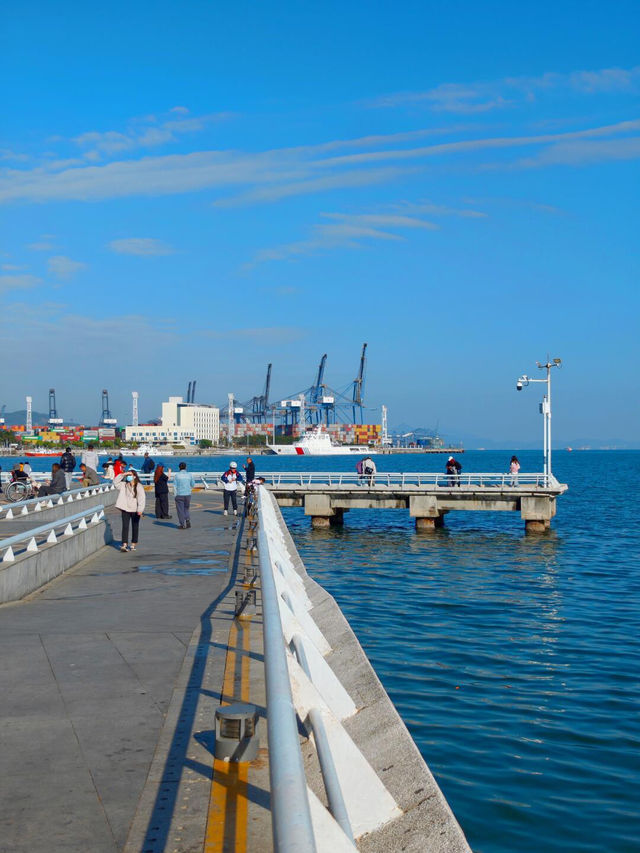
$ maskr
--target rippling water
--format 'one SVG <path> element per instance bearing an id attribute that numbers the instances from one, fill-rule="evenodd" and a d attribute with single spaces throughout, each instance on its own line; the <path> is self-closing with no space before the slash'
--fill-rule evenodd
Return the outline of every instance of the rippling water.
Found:
<path id="1" fill-rule="evenodd" d="M 640 535 L 638 531 L 640 452 L 557 452 L 553 471 L 571 490 L 560 501 L 550 534 L 526 537 L 517 513 L 449 513 L 446 529 L 430 536 L 416 535 L 407 511 L 350 511 L 342 528 L 315 532 L 299 510 L 285 510 L 286 518 L 308 570 L 338 601 L 448 799 L 474 850 L 483 853 L 511 851 L 635 851 L 639 849 L 640 625 L 638 606 Z M 382 459 L 384 469 L 441 470 L 442 456 Z M 504 470 L 509 454 L 465 453 L 464 470 Z M 538 469 L 539 454 L 522 453 L 523 471 Z"/>
<path id="2" fill-rule="evenodd" d="M 301 510 L 284 510 L 286 518 L 309 572 L 335 596 L 449 801 L 476 853 L 618 852 L 639 850 L 640 649 L 639 584 L 640 558 L 640 452 L 558 452 L 553 471 L 571 490 L 558 501 L 558 513 L 548 534 L 526 537 L 517 513 L 449 513 L 446 528 L 433 535 L 417 535 L 407 511 L 351 511 L 345 515 L 345 527 L 315 532 Z M 353 459 L 257 457 L 257 470 L 351 470 Z M 377 457 L 379 470 L 443 471 L 443 456 Z M 465 471 L 505 471 L 511 451 L 466 453 L 462 458 Z M 187 459 L 191 470 L 225 470 L 230 457 Z M 521 452 L 522 472 L 540 470 L 540 454 Z M 34 468 L 49 469 L 51 460 L 41 460 Z M 11 460 L 0 460 L 7 471 Z"/>

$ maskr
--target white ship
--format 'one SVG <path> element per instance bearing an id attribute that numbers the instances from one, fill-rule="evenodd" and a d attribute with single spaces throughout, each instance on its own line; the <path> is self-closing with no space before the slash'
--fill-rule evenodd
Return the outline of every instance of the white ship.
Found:
<path id="1" fill-rule="evenodd" d="M 107 452 L 102 450 L 98 451 L 100 456 L 111 456 L 115 458 L 121 453 L 126 458 L 127 456 L 138 457 L 143 457 L 147 452 L 151 456 L 156 455 L 160 457 L 171 456 L 175 455 L 174 449 L 163 449 L 151 447 L 150 445 L 140 445 L 135 449 L 129 449 L 123 448 L 114 450 Z"/>
<path id="2" fill-rule="evenodd" d="M 333 443 L 329 435 L 320 429 L 308 430 L 303 437 L 296 443 L 284 445 L 272 444 L 266 445 L 272 453 L 279 455 L 313 455 L 317 456 L 326 455 L 371 455 L 378 452 L 366 445 L 341 445 Z"/>

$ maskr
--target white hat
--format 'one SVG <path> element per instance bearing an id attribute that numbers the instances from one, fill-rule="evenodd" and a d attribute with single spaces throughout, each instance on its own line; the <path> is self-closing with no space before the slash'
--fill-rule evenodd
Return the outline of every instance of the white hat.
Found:
<path id="1" fill-rule="evenodd" d="M 235 462 L 231 462 L 230 464 L 230 468 L 237 468 L 237 463 Z"/>
<path id="2" fill-rule="evenodd" d="M 448 461 L 452 461 L 454 458 L 453 456 L 449 456 Z"/>

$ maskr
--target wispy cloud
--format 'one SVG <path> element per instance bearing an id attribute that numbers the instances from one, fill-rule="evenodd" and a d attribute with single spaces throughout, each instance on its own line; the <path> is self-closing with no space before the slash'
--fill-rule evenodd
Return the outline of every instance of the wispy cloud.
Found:
<path id="1" fill-rule="evenodd" d="M 289 197 L 344 188 L 356 188 L 397 181 L 436 158 L 452 162 L 468 159 L 481 152 L 492 152 L 493 160 L 509 164 L 509 150 L 529 148 L 528 156 L 563 143 L 592 139 L 638 138 L 640 119 L 562 133 L 518 136 L 478 136 L 471 138 L 456 138 L 415 147 L 402 147 L 396 133 L 385 137 L 361 137 L 357 146 L 354 140 L 341 140 L 304 147 L 277 149 L 251 153 L 232 151 L 209 151 L 117 161 L 106 164 L 62 169 L 56 172 L 43 168 L 27 170 L 8 169 L 0 174 L 0 202 L 41 202 L 65 200 L 90 201 L 138 196 L 158 196 L 207 190 L 214 191 L 219 195 L 214 204 L 224 206 L 272 202 Z M 590 162 L 619 158 L 622 147 L 631 155 L 634 145 L 622 146 L 593 146 Z M 340 148 L 347 149 L 348 153 L 336 154 Z M 410 141 L 406 134 L 401 134 L 405 142 Z"/>
<path id="2" fill-rule="evenodd" d="M 140 148 L 151 148 L 177 141 L 181 135 L 201 131 L 209 124 L 226 120 L 231 117 L 231 113 L 217 113 L 186 118 L 189 112 L 186 107 L 176 107 L 171 110 L 171 117 L 159 118 L 153 115 L 131 120 L 124 130 L 87 131 L 71 139 L 83 152 L 84 157 L 91 160 L 98 160 L 103 157 Z"/>
<path id="3" fill-rule="evenodd" d="M 0 275 L 0 292 L 5 292 L 17 289 L 30 289 L 42 283 L 42 279 L 32 275 L 24 274 L 22 275 Z"/>
<path id="4" fill-rule="evenodd" d="M 51 251 L 54 247 L 53 243 L 48 239 L 44 239 L 27 245 L 27 249 L 34 251 Z"/>
<path id="5" fill-rule="evenodd" d="M 151 238 L 124 238 L 111 241 L 108 245 L 111 251 L 121 254 L 125 254 L 139 256 L 163 256 L 171 254 L 175 252 L 173 248 L 159 240 Z"/>
<path id="6" fill-rule="evenodd" d="M 7 271 L 18 271 L 26 269 L 26 266 L 20 265 L 5 263 L 5 264 L 0 265 L 0 269 Z"/>
<path id="7" fill-rule="evenodd" d="M 284 326 L 275 327 L 257 327 L 226 329 L 222 330 L 210 329 L 201 330 L 199 334 L 203 337 L 222 340 L 233 340 L 239 338 L 259 344 L 270 345 L 295 342 L 305 337 L 306 332 L 302 327 Z"/>
<path id="8" fill-rule="evenodd" d="M 640 89 L 640 65 L 629 68 L 613 68 L 565 73 L 548 72 L 538 76 L 509 77 L 494 81 L 482 81 L 470 83 L 445 83 L 421 92 L 398 92 L 378 98 L 368 103 L 373 107 L 384 108 L 417 105 L 422 105 L 436 112 L 467 114 L 481 113 L 503 108 L 534 99 L 542 93 L 557 91 L 571 92 L 582 95 L 622 93 L 636 94 Z"/>
<path id="9" fill-rule="evenodd" d="M 296 241 L 259 251 L 251 263 L 244 268 L 249 269 L 263 262 L 285 260 L 338 248 L 362 248 L 370 241 L 397 241 L 405 239 L 403 235 L 394 232 L 410 229 L 437 230 L 439 226 L 431 222 L 405 215 L 387 212 L 373 213 L 322 213 L 323 218 L 332 221 L 313 225 L 308 239 Z"/>
<path id="10" fill-rule="evenodd" d="M 531 168 L 556 165 L 580 166 L 605 161 L 628 160 L 640 158 L 640 137 L 606 140 L 578 140 L 571 142 L 563 142 L 549 147 L 530 158 L 523 158 L 513 164 L 513 168 Z"/>
<path id="11" fill-rule="evenodd" d="M 61 255 L 55 256 L 48 259 L 48 271 L 58 279 L 67 280 L 71 279 L 74 275 L 87 266 L 85 263 L 73 260 L 71 258 Z"/>

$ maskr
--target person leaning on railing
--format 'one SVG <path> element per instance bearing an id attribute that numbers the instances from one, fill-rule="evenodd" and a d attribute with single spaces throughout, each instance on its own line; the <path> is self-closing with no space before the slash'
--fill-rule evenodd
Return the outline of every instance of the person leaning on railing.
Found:
<path id="1" fill-rule="evenodd" d="M 81 463 L 80 467 L 82 474 L 81 485 L 85 487 L 90 486 L 100 485 L 100 480 L 96 471 L 85 463 Z"/>

